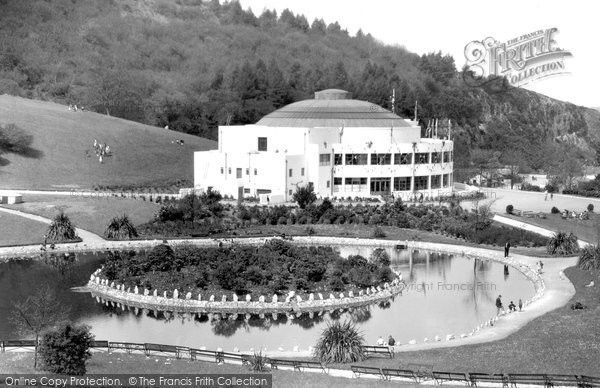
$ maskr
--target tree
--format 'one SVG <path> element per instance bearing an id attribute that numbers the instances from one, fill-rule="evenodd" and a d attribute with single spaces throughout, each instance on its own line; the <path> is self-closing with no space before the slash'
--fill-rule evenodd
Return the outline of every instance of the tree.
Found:
<path id="1" fill-rule="evenodd" d="M 138 237 L 138 233 L 135 227 L 128 218 L 127 214 L 120 217 L 114 217 L 109 224 L 104 234 L 106 238 L 113 239 L 122 240 L 127 239 L 131 239 L 135 237 Z"/>
<path id="2" fill-rule="evenodd" d="M 519 182 L 521 178 L 518 174 L 526 165 L 526 162 L 523 153 L 520 151 L 512 148 L 503 152 L 501 158 L 502 164 L 508 168 L 507 172 L 503 175 L 505 179 L 510 179 L 511 189 L 513 189 L 514 184 Z"/>
<path id="3" fill-rule="evenodd" d="M 56 242 L 71 241 L 77 238 L 74 224 L 70 220 L 68 216 L 62 212 L 56 216 L 49 227 L 47 235 L 48 239 Z"/>
<path id="4" fill-rule="evenodd" d="M 389 267 L 391 262 L 389 255 L 383 248 L 376 248 L 371 254 L 370 258 L 371 262 L 375 264 L 380 267 Z"/>
<path id="5" fill-rule="evenodd" d="M 501 166 L 499 159 L 500 153 L 491 150 L 479 149 L 474 149 L 471 154 L 471 164 L 476 168 L 480 175 L 482 185 L 484 178 L 486 181 L 489 186 L 497 176 L 497 171 Z"/>
<path id="6" fill-rule="evenodd" d="M 13 310 L 9 319 L 16 327 L 21 336 L 35 336 L 36 344 L 39 343 L 39 337 L 45 331 L 66 320 L 68 316 L 69 309 L 61 304 L 58 300 L 53 290 L 46 284 L 40 288 L 36 294 L 28 297 L 25 301 L 19 302 L 13 302 Z M 37 368 L 37 362 L 38 348 L 36 345 L 34 355 L 34 368 Z"/>
<path id="7" fill-rule="evenodd" d="M 308 185 L 304 186 L 298 186 L 295 192 L 292 197 L 293 201 L 297 202 L 301 209 L 305 209 L 307 205 L 311 204 L 316 201 L 317 198 L 315 192 L 314 194 L 314 189 L 312 183 L 308 183 Z"/>
<path id="8" fill-rule="evenodd" d="M 343 323 L 337 322 L 328 324 L 327 328 L 324 329 L 314 349 L 314 356 L 320 361 L 326 363 L 345 363 L 363 361 L 366 357 L 363 346 L 364 339 L 361 333 L 348 320 Z"/>
<path id="9" fill-rule="evenodd" d="M 86 373 L 86 362 L 91 356 L 90 348 L 94 337 L 90 331 L 90 327 L 86 325 L 76 326 L 67 324 L 48 332 L 43 335 L 39 351 L 44 369 L 52 373 L 72 375 L 82 375 Z"/>

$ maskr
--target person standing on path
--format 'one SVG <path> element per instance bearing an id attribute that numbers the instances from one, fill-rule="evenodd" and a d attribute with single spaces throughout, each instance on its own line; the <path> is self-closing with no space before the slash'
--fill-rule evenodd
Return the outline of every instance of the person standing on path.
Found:
<path id="1" fill-rule="evenodd" d="M 501 299 L 502 296 L 500 294 L 497 298 L 495 303 L 497 308 L 497 315 L 501 315 L 499 314 L 503 311 L 503 307 Z"/>
<path id="2" fill-rule="evenodd" d="M 506 242 L 504 249 L 504 256 L 506 259 L 509 255 L 510 243 L 508 242 Z"/>
<path id="3" fill-rule="evenodd" d="M 547 201 L 548 194 L 548 190 L 545 190 L 544 195 L 545 193 L 545 197 L 544 200 Z"/>

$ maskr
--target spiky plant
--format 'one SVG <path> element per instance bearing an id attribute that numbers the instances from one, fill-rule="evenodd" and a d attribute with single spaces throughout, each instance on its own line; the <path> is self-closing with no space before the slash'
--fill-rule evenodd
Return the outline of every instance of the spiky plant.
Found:
<path id="1" fill-rule="evenodd" d="M 71 221 L 68 216 L 62 212 L 56 216 L 49 227 L 47 234 L 48 240 L 56 242 L 71 241 L 76 239 L 77 237 L 74 224 Z"/>
<path id="2" fill-rule="evenodd" d="M 570 255 L 576 253 L 579 249 L 578 245 L 577 238 L 572 232 L 568 234 L 565 232 L 558 231 L 550 239 L 547 246 L 547 250 L 549 254 Z"/>
<path id="3" fill-rule="evenodd" d="M 600 245 L 588 245 L 582 249 L 579 258 L 578 263 L 578 267 L 583 270 L 600 270 Z"/>
<path id="4" fill-rule="evenodd" d="M 362 335 L 350 321 L 345 321 L 341 323 L 337 321 L 329 324 L 323 331 L 314 349 L 314 357 L 320 361 L 327 364 L 332 363 L 347 363 L 361 361 L 366 358 L 363 347 L 364 343 L 364 339 Z"/>
<path id="5" fill-rule="evenodd" d="M 254 352 L 253 356 L 251 356 L 249 360 L 250 362 L 250 370 L 256 372 L 266 372 L 270 370 L 267 366 L 268 359 L 264 354 L 263 356 L 262 351 L 257 352 Z"/>
<path id="6" fill-rule="evenodd" d="M 135 227 L 128 218 L 127 214 L 120 217 L 114 217 L 109 224 L 105 232 L 105 237 L 111 239 L 124 240 L 133 238 L 138 237 L 138 233 Z"/>

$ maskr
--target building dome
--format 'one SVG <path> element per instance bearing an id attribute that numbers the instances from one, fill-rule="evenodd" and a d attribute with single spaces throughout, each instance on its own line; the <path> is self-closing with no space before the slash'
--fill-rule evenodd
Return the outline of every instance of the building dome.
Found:
<path id="1" fill-rule="evenodd" d="M 413 126 L 400 117 L 377 105 L 366 101 L 354 100 L 350 92 L 338 89 L 328 89 L 314 93 L 316 98 L 296 102 L 283 107 L 267 115 L 257 122 L 256 125 L 275 127 L 302 127 L 306 128 L 325 127 L 409 127 Z"/>

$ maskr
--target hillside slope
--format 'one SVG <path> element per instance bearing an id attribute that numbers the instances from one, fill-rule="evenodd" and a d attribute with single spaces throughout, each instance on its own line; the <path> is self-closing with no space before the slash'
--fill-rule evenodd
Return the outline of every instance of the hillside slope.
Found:
<path id="1" fill-rule="evenodd" d="M 216 142 L 202 138 L 87 111 L 70 112 L 67 106 L 49 102 L 37 101 L 0 94 L 0 124 L 14 123 L 33 136 L 32 152 L 30 157 L 9 153 L 0 155 L 0 189 L 46 189 L 91 188 L 98 186 L 163 186 L 182 180 L 193 181 L 193 151 L 216 149 Z M 109 145 L 114 156 L 106 158 L 101 165 L 93 150 L 94 139 Z M 173 142 L 178 139 L 184 140 L 183 146 Z"/>

